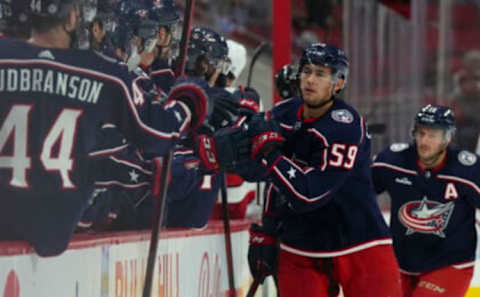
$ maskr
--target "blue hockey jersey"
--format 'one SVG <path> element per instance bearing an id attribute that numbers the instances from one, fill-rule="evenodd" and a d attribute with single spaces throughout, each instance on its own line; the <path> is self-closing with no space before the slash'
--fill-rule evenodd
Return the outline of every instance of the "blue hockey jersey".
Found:
<path id="1" fill-rule="evenodd" d="M 78 225 L 80 230 L 90 229 L 99 230 L 112 230 L 145 229 L 152 227 L 153 212 L 158 198 L 152 196 L 151 190 L 155 174 L 160 170 L 153 161 L 145 160 L 133 146 L 127 144 L 121 150 L 104 158 L 96 158 L 95 189 L 89 201 L 89 206 L 84 213 Z M 192 149 L 180 147 L 175 151 L 171 166 L 171 172 L 163 225 L 169 227 L 194 228 L 200 228 L 206 225 L 211 215 L 220 185 L 220 175 L 213 172 L 206 172 L 201 169 L 200 161 L 194 154 Z M 121 135 L 114 129 L 104 127 L 106 143 L 102 146 L 108 146 L 119 142 Z"/>
<path id="2" fill-rule="evenodd" d="M 415 145 L 403 143 L 397 143 L 388 147 L 377 156 L 372 166 L 372 174 L 376 191 L 380 193 L 386 191 L 391 198 L 391 214 L 390 225 L 393 237 L 395 252 L 401 269 L 411 273 L 424 272 L 451 265 L 459 265 L 456 267 L 473 267 L 476 245 L 475 216 L 475 207 L 480 207 L 480 165 L 475 154 L 465 151 L 449 148 L 444 162 L 437 168 L 430 170 L 421 170 L 417 164 L 417 154 Z"/>
<path id="3" fill-rule="evenodd" d="M 390 236 L 377 204 L 370 173 L 370 140 L 363 118 L 349 105 L 342 100 L 336 98 L 330 109 L 322 117 L 303 120 L 303 102 L 301 98 L 296 97 L 279 103 L 271 112 L 271 118 L 279 122 L 286 141 L 282 149 L 270 154 L 265 165 L 269 173 L 269 177 L 273 183 L 268 190 L 267 215 L 277 216 L 281 222 L 281 248 L 296 254 L 312 257 L 333 257 L 351 253 L 377 245 L 392 244 Z"/>
<path id="4" fill-rule="evenodd" d="M 39 255 L 53 255 L 62 252 L 66 247 L 92 190 L 93 179 L 91 170 L 94 168 L 89 154 L 96 144 L 96 134 L 100 127 L 106 123 L 115 125 L 128 141 L 142 147 L 157 147 L 157 154 L 164 154 L 189 125 L 190 113 L 184 104 L 174 101 L 166 105 L 148 98 L 136 84 L 138 80 L 146 79 L 127 72 L 125 67 L 112 60 L 90 51 L 52 49 L 37 47 L 21 41 L 0 38 L 0 190 L 2 194 L 0 198 L 0 240 L 25 240 L 31 243 Z M 109 151 L 96 151 L 95 155 L 112 153 Z"/>

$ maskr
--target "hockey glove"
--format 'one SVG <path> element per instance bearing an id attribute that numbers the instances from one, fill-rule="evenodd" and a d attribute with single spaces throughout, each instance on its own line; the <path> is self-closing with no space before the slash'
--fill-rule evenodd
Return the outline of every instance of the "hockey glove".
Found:
<path id="1" fill-rule="evenodd" d="M 246 87 L 240 86 L 233 94 L 233 96 L 236 102 L 244 108 L 248 109 L 252 114 L 258 113 L 260 110 L 260 97 L 257 91 L 254 89 L 250 87 Z"/>
<path id="2" fill-rule="evenodd" d="M 212 126 L 215 131 L 225 127 L 232 126 L 239 120 L 241 116 L 249 112 L 249 109 L 243 107 L 238 103 L 234 100 L 230 93 L 226 92 L 224 93 L 220 93 L 215 95 L 212 100 L 213 104 L 213 110 L 212 114 L 208 117 L 208 123 Z"/>
<path id="3" fill-rule="evenodd" d="M 242 127 L 238 127 L 234 128 L 229 127 L 220 130 L 215 133 L 214 136 L 215 143 L 218 154 L 218 159 L 219 167 L 229 172 L 233 171 L 238 165 L 241 161 L 250 159 L 250 139 L 247 133 Z"/>
<path id="4" fill-rule="evenodd" d="M 278 260 L 278 248 L 277 239 L 264 228 L 264 227 L 257 224 L 252 224 L 250 228 L 250 235 L 248 255 L 248 260 L 250 271 L 253 277 L 261 279 L 262 284 L 265 277 L 276 273 Z"/>
<path id="5" fill-rule="evenodd" d="M 270 120 L 268 121 L 264 119 L 263 113 L 256 115 L 248 122 L 248 132 L 251 138 L 251 155 L 252 159 L 256 160 L 262 157 L 265 157 L 271 152 L 277 148 L 282 146 L 285 140 L 280 132 L 280 128 L 277 122 Z"/>
<path id="6" fill-rule="evenodd" d="M 179 101 L 185 104 L 189 110 L 191 114 L 191 129 L 194 130 L 201 126 L 209 112 L 209 99 L 202 86 L 198 84 L 193 81 L 186 80 L 174 86 L 171 90 L 168 96 L 168 101 L 174 100 Z"/>
<path id="7" fill-rule="evenodd" d="M 198 135 L 196 138 L 196 154 L 200 160 L 200 162 L 203 168 L 208 171 L 218 171 L 220 166 L 219 167 L 217 151 L 214 138 L 210 136 L 206 135 Z"/>

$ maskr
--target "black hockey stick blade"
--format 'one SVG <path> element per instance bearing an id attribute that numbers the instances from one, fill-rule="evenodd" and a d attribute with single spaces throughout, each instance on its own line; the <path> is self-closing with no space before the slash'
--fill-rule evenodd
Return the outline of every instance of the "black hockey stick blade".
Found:
<path id="1" fill-rule="evenodd" d="M 257 47 L 254 51 L 253 55 L 249 65 L 249 70 L 247 80 L 247 87 L 250 87 L 251 85 L 252 77 L 253 73 L 253 69 L 255 65 L 256 62 L 260 56 L 266 49 L 270 48 L 270 44 L 268 41 L 264 41 L 259 45 Z"/>

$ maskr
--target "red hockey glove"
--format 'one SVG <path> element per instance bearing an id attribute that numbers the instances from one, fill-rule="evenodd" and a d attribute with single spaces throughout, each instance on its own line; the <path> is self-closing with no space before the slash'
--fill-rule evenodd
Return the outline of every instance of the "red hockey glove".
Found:
<path id="1" fill-rule="evenodd" d="M 263 114 L 258 114 L 253 117 L 248 123 L 248 128 L 249 134 L 252 138 L 251 143 L 251 156 L 253 159 L 257 159 L 260 157 L 265 157 L 271 152 L 278 147 L 282 146 L 285 140 L 280 131 L 279 125 L 274 121 L 269 121 L 265 120 Z"/>
<path id="2" fill-rule="evenodd" d="M 196 142 L 196 148 L 197 154 L 204 169 L 211 171 L 218 171 L 219 169 L 218 156 L 214 138 L 210 136 L 204 135 L 198 135 Z"/>

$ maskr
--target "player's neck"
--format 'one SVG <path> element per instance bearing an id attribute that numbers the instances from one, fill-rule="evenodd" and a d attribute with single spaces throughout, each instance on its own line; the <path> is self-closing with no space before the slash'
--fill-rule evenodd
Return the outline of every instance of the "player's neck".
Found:
<path id="1" fill-rule="evenodd" d="M 434 159 L 426 160 L 419 159 L 418 162 L 419 167 L 423 170 L 430 169 L 434 169 L 434 170 L 442 166 L 439 166 L 445 162 L 446 154 L 446 150 L 443 150 L 443 152 L 439 154 L 439 156 L 438 157 Z"/>
<path id="2" fill-rule="evenodd" d="M 332 106 L 333 102 L 334 101 L 331 101 L 326 104 L 320 107 L 310 107 L 306 104 L 304 104 L 303 114 L 303 118 L 305 119 L 314 118 L 318 118 L 324 115 L 329 109 Z"/>
<path id="3" fill-rule="evenodd" d="M 70 38 L 66 32 L 66 31 L 60 28 L 56 28 L 44 33 L 33 32 L 31 38 L 27 41 L 32 44 L 40 47 L 49 48 L 66 49 L 70 48 Z"/>

